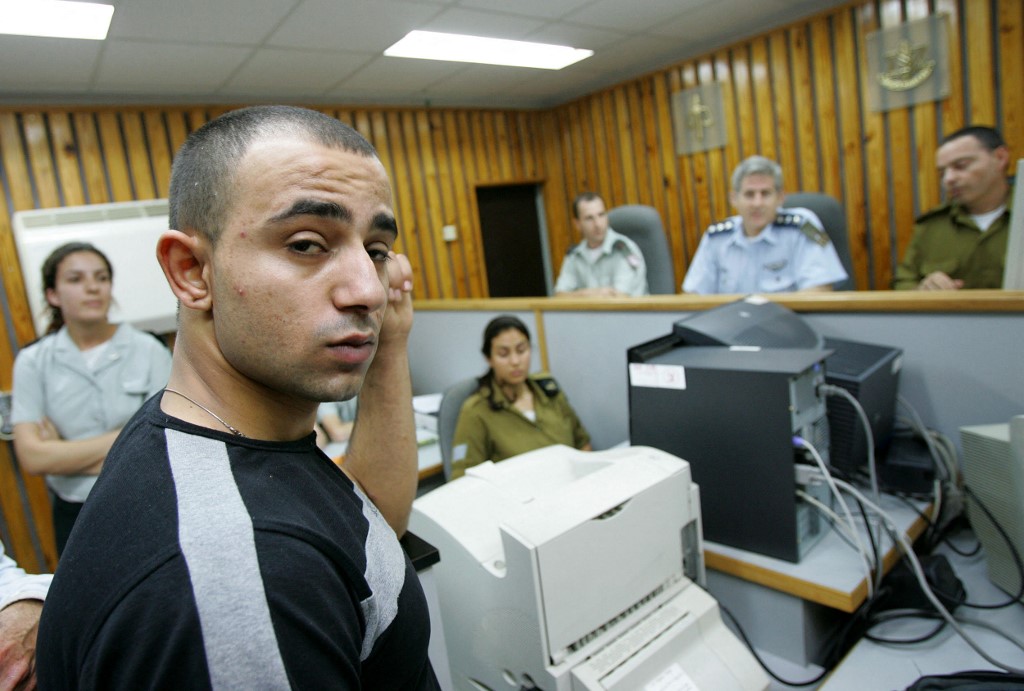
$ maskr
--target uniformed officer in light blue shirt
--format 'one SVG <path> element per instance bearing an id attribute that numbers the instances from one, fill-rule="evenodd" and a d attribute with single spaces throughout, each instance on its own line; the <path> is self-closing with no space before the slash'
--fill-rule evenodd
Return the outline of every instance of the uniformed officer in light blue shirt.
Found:
<path id="1" fill-rule="evenodd" d="M 739 214 L 709 227 L 702 238 L 681 287 L 685 293 L 716 294 L 739 294 L 818 290 L 832 290 L 832 285 L 848 277 L 818 217 L 807 208 L 783 208 L 782 171 L 777 163 L 761 156 L 752 156 L 741 163 L 733 173 L 730 201 Z"/>

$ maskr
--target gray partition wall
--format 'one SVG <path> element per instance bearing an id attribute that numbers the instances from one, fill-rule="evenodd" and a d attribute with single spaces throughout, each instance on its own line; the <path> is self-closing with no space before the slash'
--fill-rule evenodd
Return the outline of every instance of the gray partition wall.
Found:
<path id="1" fill-rule="evenodd" d="M 1016 313 L 854 312 L 836 313 L 814 312 L 801 315 L 825 336 L 903 348 L 900 391 L 929 427 L 937 429 L 959 445 L 959 426 L 1007 421 L 1014 415 L 1024 413 L 1024 364 L 1020 355 L 1024 334 L 1024 317 Z M 669 333 L 674 322 L 690 312 L 644 311 L 571 311 L 553 310 L 542 313 L 550 368 L 590 432 L 596 449 L 608 448 L 627 439 L 629 430 L 626 352 L 629 347 Z M 413 380 L 416 393 L 439 391 L 457 379 L 483 372 L 486 365 L 479 351 L 483 325 L 499 312 L 481 311 L 431 311 L 418 311 L 412 336 Z M 534 331 L 534 369 L 539 367 L 536 329 L 532 312 L 516 312 Z"/>

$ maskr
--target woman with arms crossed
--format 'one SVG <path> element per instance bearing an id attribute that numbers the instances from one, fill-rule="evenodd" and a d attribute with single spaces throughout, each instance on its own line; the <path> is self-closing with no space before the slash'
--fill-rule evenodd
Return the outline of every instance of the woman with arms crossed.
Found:
<path id="1" fill-rule="evenodd" d="M 120 429 L 147 398 L 162 390 L 169 376 L 171 356 L 166 347 L 154 337 L 127 324 L 112 323 L 107 319 L 112 297 L 112 268 L 106 256 L 89 243 L 68 243 L 53 250 L 42 266 L 44 294 L 51 311 L 51 322 L 44 337 L 17 353 L 14 368 L 12 420 L 16 455 L 25 471 L 45 475 L 51 494 L 58 555 L 61 553 L 81 508 Z"/>

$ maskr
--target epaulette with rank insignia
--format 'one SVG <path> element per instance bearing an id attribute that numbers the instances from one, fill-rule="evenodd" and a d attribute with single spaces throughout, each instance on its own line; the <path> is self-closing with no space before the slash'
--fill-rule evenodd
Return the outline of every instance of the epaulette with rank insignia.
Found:
<path id="1" fill-rule="evenodd" d="M 951 212 L 952 204 L 946 204 L 926 211 L 915 219 L 915 223 L 921 223 L 938 216 L 949 216 Z"/>
<path id="2" fill-rule="evenodd" d="M 727 220 L 709 225 L 705 232 L 708 234 L 715 234 L 733 230 L 736 226 L 735 222 L 728 218 Z"/>
<path id="3" fill-rule="evenodd" d="M 558 395 L 560 390 L 558 384 L 550 375 L 544 374 L 531 375 L 530 379 L 536 383 L 544 392 L 549 398 L 553 398 Z"/>
<path id="4" fill-rule="evenodd" d="M 777 215 L 773 223 L 776 226 L 797 228 L 812 241 L 823 247 L 827 245 L 830 240 L 826 232 L 813 224 L 802 213 L 782 212 Z"/>

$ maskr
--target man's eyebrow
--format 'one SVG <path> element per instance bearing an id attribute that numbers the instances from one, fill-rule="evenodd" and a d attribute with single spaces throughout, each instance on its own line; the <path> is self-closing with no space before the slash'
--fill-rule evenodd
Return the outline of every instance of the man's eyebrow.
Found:
<path id="1" fill-rule="evenodd" d="M 298 216 L 309 215 L 330 218 L 342 221 L 350 221 L 352 217 L 351 211 L 346 207 L 333 202 L 306 199 L 295 201 L 288 209 L 270 218 L 272 222 L 282 222 Z"/>
<path id="2" fill-rule="evenodd" d="M 374 216 L 372 224 L 374 228 L 380 230 L 391 233 L 397 237 L 398 235 L 398 228 L 396 219 L 393 215 L 385 213 L 379 213 Z"/>

